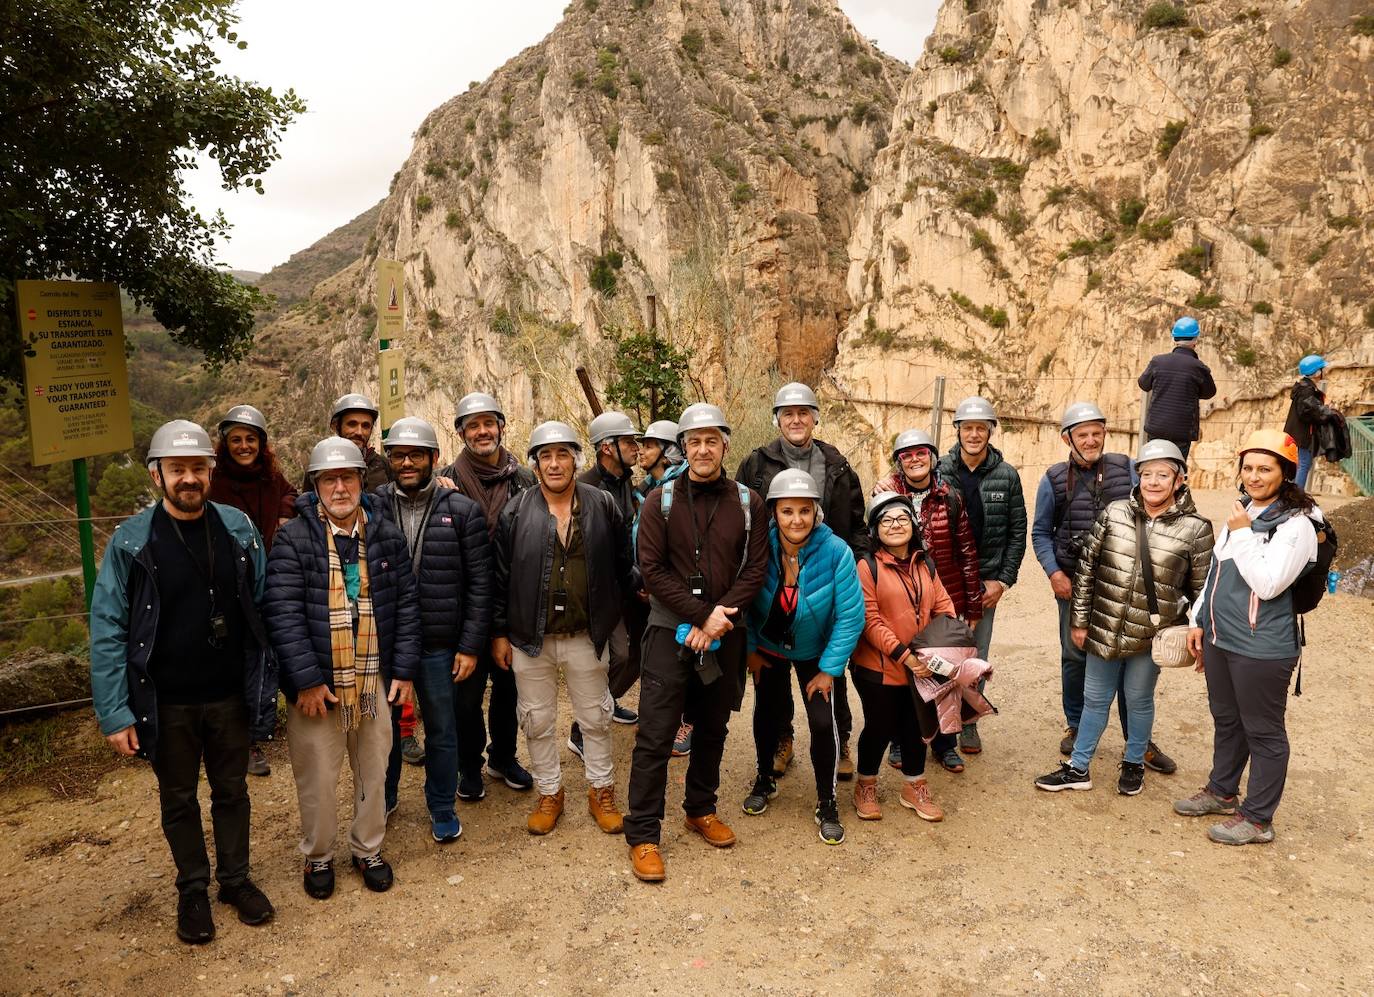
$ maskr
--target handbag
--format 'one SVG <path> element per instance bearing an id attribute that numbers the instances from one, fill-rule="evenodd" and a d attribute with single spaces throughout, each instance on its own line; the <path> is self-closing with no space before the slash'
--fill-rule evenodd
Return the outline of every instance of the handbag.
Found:
<path id="1" fill-rule="evenodd" d="M 1162 668 L 1179 668 L 1194 665 L 1195 660 L 1186 642 L 1189 627 L 1186 623 L 1157 629 L 1152 639 L 1151 655 L 1156 665 Z M 1144 522 L 1140 517 L 1135 517 L 1137 556 L 1141 565 L 1151 625 L 1158 627 L 1161 620 L 1156 592 L 1152 561 L 1150 557 Z"/>

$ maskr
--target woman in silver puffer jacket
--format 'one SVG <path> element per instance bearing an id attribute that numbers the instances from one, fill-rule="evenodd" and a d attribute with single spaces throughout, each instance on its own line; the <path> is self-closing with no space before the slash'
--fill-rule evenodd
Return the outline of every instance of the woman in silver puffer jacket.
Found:
<path id="1" fill-rule="evenodd" d="M 1185 620 L 1189 604 L 1205 584 L 1214 542 L 1211 522 L 1200 516 L 1185 483 L 1186 465 L 1177 446 L 1163 439 L 1145 443 L 1134 463 L 1140 482 L 1129 498 L 1110 503 L 1097 518 L 1081 558 L 1073 587 L 1071 637 L 1087 653 L 1083 712 L 1071 758 L 1056 771 L 1036 780 L 1036 787 L 1050 791 L 1091 788 L 1088 768 L 1108 719 L 1112 698 L 1121 687 L 1129 730 L 1117 789 L 1124 795 L 1137 795 L 1143 786 L 1144 758 L 1154 719 L 1154 692 L 1159 670 L 1151 655 L 1154 633 Z M 1157 600 L 1158 618 L 1152 622 L 1138 547 L 1137 522 L 1143 522 Z"/>

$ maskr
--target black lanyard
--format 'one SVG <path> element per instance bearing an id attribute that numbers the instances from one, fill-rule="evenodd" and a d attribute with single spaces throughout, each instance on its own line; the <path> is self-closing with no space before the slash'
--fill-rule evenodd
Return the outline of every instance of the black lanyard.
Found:
<path id="1" fill-rule="evenodd" d="M 169 517 L 176 533 L 196 571 L 206 579 L 213 606 L 216 600 L 213 544 L 210 535 L 210 529 L 211 525 L 207 515 L 203 514 L 205 518 L 204 527 L 208 572 L 202 566 L 190 548 L 185 538 L 178 521 L 175 517 Z"/>
<path id="2" fill-rule="evenodd" d="M 702 536 L 698 529 L 695 514 L 693 492 L 690 479 L 687 480 L 687 498 L 689 510 L 689 517 L 693 533 L 694 549 L 694 565 L 697 573 L 701 573 L 702 566 L 701 561 L 703 550 Z M 705 532 L 709 537 L 713 522 L 721 501 L 721 496 L 717 496 L 709 509 L 706 521 Z"/>

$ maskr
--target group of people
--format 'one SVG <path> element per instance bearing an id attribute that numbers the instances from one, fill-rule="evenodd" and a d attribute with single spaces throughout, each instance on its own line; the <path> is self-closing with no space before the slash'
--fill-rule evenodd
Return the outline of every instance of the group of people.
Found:
<path id="1" fill-rule="evenodd" d="M 219 898 L 250 925 L 270 920 L 274 906 L 249 877 L 249 772 L 268 770 L 258 746 L 276 732 L 279 690 L 287 699 L 286 734 L 299 807 L 304 891 L 322 901 L 334 892 L 338 779 L 346 756 L 354 778 L 347 853 L 367 889 L 387 891 L 394 877 L 382 849 L 405 758 L 422 763 L 432 839 L 445 845 L 463 833 L 456 802 L 482 800 L 488 778 L 533 794 L 528 833 L 553 833 L 566 809 L 558 712 L 560 672 L 574 721 L 566 746 L 583 761 L 589 818 L 606 834 L 623 834 L 639 880 L 665 879 L 661 842 L 670 759 L 685 755 L 684 827 L 719 849 L 737 841 L 718 804 L 728 722 L 752 685 L 756 779 L 739 802 L 746 816 L 764 815 L 793 759 L 794 673 L 808 733 L 819 838 L 831 846 L 845 841 L 837 783 L 853 780 L 852 809 L 861 821 L 883 818 L 877 784 L 884 759 L 901 773 L 899 803 L 927 822 L 945 818 L 926 776 L 927 759 L 953 774 L 984 749 L 978 721 L 996 710 L 986 694 L 996 607 L 1016 580 L 1029 540 L 1059 603 L 1065 762 L 1035 783 L 1041 790 L 1090 789 L 1089 767 L 1117 698 L 1126 745 L 1117 789 L 1139 794 L 1145 767 L 1171 773 L 1175 766 L 1153 741 L 1156 632 L 1186 622 L 1216 723 L 1215 760 L 1207 787 L 1174 805 L 1178 813 L 1228 816 L 1208 834 L 1230 844 L 1271 840 L 1288 757 L 1282 705 L 1298 652 L 1289 588 L 1315 558 L 1314 505 L 1298 484 L 1299 448 L 1284 432 L 1256 431 L 1238 452 L 1238 479 L 1244 492 L 1217 538 L 1187 491 L 1186 440 L 1149 439 L 1134 457 L 1106 452 L 1107 418 L 1092 402 L 1069 405 L 1060 427 L 1068 454 L 1041 479 L 1031 525 L 1018 472 L 993 443 L 999 420 L 988 399 L 968 397 L 954 410 L 955 441 L 945 454 L 918 428 L 896 435 L 890 472 L 867 493 L 843 453 L 817 437 L 821 405 L 812 388 L 793 382 L 778 390 L 772 410 L 779 437 L 746 456 L 730 478 L 731 426 L 719 407 L 702 402 L 640 431 L 624 413 L 599 414 L 583 436 L 562 421 L 536 425 L 521 460 L 506 448 L 506 418 L 496 397 L 477 391 L 460 399 L 454 422 L 463 449 L 445 466 L 435 428 L 420 418 L 400 418 L 373 450 L 377 406 L 357 393 L 339 398 L 298 490 L 281 473 L 261 411 L 238 404 L 219 422 L 217 443 L 196 423 L 174 420 L 154 433 L 146 462 L 159 500 L 115 529 L 102 562 L 91 611 L 92 693 L 101 730 L 120 754 L 148 758 L 157 777 L 163 826 L 177 870 L 179 938 L 197 944 L 213 938 L 209 861 L 196 793 L 202 764 L 209 784 Z M 637 724 L 624 812 L 617 802 L 614 723 Z M 856 748 L 848 678 L 863 708 Z M 637 712 L 616 702 L 639 683 Z M 523 731 L 528 771 L 517 761 L 516 730 Z M 413 726 L 415 702 L 426 734 L 420 747 Z M 1250 791 L 1237 800 L 1247 762 Z"/>

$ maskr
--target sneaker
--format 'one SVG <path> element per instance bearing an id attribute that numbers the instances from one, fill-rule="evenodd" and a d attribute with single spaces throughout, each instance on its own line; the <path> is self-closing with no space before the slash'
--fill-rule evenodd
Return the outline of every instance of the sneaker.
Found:
<path id="1" fill-rule="evenodd" d="M 965 767 L 962 758 L 955 747 L 950 747 L 938 755 L 938 760 L 940 764 L 946 771 L 957 774 L 963 772 Z"/>
<path id="2" fill-rule="evenodd" d="M 534 781 L 530 773 L 514 758 L 506 762 L 498 763 L 489 761 L 487 767 L 487 774 L 494 778 L 502 780 L 509 788 L 521 791 L 527 791 L 533 787 Z"/>
<path id="3" fill-rule="evenodd" d="M 199 890 L 179 897 L 178 904 L 176 933 L 179 939 L 188 944 L 206 944 L 214 938 L 215 929 L 207 891 Z"/>
<path id="4" fill-rule="evenodd" d="M 888 758 L 888 762 L 889 766 L 900 771 L 902 766 L 901 753 L 900 747 L 895 742 L 889 747 Z"/>
<path id="5" fill-rule="evenodd" d="M 856 781 L 854 792 L 854 805 L 857 816 L 862 820 L 879 820 L 883 817 L 877 798 L 877 777 L 864 777 L 860 776 Z"/>
<path id="6" fill-rule="evenodd" d="M 923 777 L 914 781 L 904 780 L 900 801 L 902 806 L 915 811 L 918 817 L 929 822 L 938 822 L 944 819 L 944 812 L 933 799 L 927 782 Z"/>
<path id="7" fill-rule="evenodd" d="M 794 753 L 794 738 L 789 735 L 780 738 L 773 759 L 773 769 L 772 774 L 775 779 L 784 776 L 793 759 Z"/>
<path id="8" fill-rule="evenodd" d="M 964 726 L 959 735 L 959 750 L 966 755 L 973 755 L 981 753 L 982 749 L 981 741 L 977 726 L 973 724 Z"/>
<path id="9" fill-rule="evenodd" d="M 431 824 L 432 836 L 435 842 L 443 844 L 458 840 L 462 833 L 461 823 L 455 813 L 448 813 L 440 815 L 431 815 Z"/>
<path id="10" fill-rule="evenodd" d="M 1069 762 L 1061 762 L 1059 768 L 1054 771 L 1035 780 L 1036 788 L 1051 792 L 1056 792 L 1067 789 L 1084 791 L 1091 790 L 1092 784 L 1088 770 L 1076 770 Z"/>
<path id="11" fill-rule="evenodd" d="M 1069 726 L 1065 728 L 1064 734 L 1060 741 L 1059 748 L 1061 755 L 1067 756 L 1071 756 L 1077 735 L 1077 727 Z"/>
<path id="12" fill-rule="evenodd" d="M 613 722 L 620 724 L 629 725 L 637 724 L 639 720 L 639 716 L 637 712 L 621 705 L 617 701 L 614 706 L 612 718 Z"/>
<path id="13" fill-rule="evenodd" d="M 673 744 L 672 757 L 683 757 L 691 754 L 693 725 L 684 721 L 680 725 Z"/>
<path id="14" fill-rule="evenodd" d="M 361 858 L 357 856 L 352 857 L 352 865 L 362 874 L 365 886 L 373 892 L 385 892 L 390 889 L 394 881 L 392 869 L 386 861 L 378 853 L 371 856 Z"/>
<path id="15" fill-rule="evenodd" d="M 481 772 L 471 773 L 460 770 L 456 797 L 467 802 L 476 802 L 482 800 L 486 795 L 484 782 Z"/>
<path id="16" fill-rule="evenodd" d="M 585 761 L 583 745 L 583 734 L 578 724 L 574 722 L 571 728 L 567 746 L 576 756 Z"/>
<path id="17" fill-rule="evenodd" d="M 305 892 L 312 898 L 320 900 L 328 899 L 334 891 L 335 885 L 335 878 L 332 861 L 326 860 L 322 861 L 306 860 L 303 879 Z"/>
<path id="18" fill-rule="evenodd" d="M 1227 821 L 1214 825 L 1208 829 L 1208 838 L 1214 842 L 1231 845 L 1260 844 L 1274 842 L 1275 836 L 1272 824 L 1258 824 L 1241 815 L 1237 814 Z"/>
<path id="19" fill-rule="evenodd" d="M 561 786 L 556 794 L 541 794 L 535 809 L 527 819 L 527 830 L 533 835 L 545 835 L 551 833 L 558 821 L 564 808 L 565 792 Z"/>
<path id="20" fill-rule="evenodd" d="M 1192 796 L 1173 803 L 1173 809 L 1176 814 L 1184 816 L 1201 816 L 1214 814 L 1230 816 L 1237 812 L 1238 796 L 1222 797 L 1213 794 L 1205 787 Z"/>
<path id="21" fill-rule="evenodd" d="M 1123 795 L 1132 796 L 1137 795 L 1143 790 L 1144 764 L 1122 761 L 1118 785 L 1118 792 Z"/>
<path id="22" fill-rule="evenodd" d="M 841 781 L 848 781 L 854 777 L 855 765 L 848 741 L 843 741 L 840 746 L 836 769 L 836 778 Z"/>
<path id="23" fill-rule="evenodd" d="M 751 791 L 744 801 L 742 809 L 747 814 L 756 816 L 764 813 L 768 808 L 768 802 L 777 796 L 779 791 L 776 782 L 772 777 L 759 774 Z"/>
<path id="24" fill-rule="evenodd" d="M 1173 759 L 1160 750 L 1154 742 L 1149 741 L 1144 757 L 1144 765 L 1153 771 L 1167 775 L 1174 774 L 1177 770 L 1177 764 Z"/>
<path id="25" fill-rule="evenodd" d="M 270 776 L 271 770 L 270 765 L 261 746 L 254 744 L 250 748 L 250 754 L 247 769 L 247 774 L 262 777 Z"/>
<path id="26" fill-rule="evenodd" d="M 249 925 L 256 925 L 264 923 L 272 918 L 275 912 L 274 907 L 265 895 L 251 880 L 246 879 L 242 882 L 229 887 L 220 886 L 216 899 L 236 908 L 239 922 Z"/>
<path id="27" fill-rule="evenodd" d="M 425 750 L 423 744 L 414 735 L 402 738 L 401 747 L 401 754 L 404 761 L 412 765 L 422 765 L 425 759 Z"/>
<path id="28" fill-rule="evenodd" d="M 845 833 L 839 818 L 838 808 L 836 799 L 832 798 L 824 801 L 819 801 L 814 812 L 814 819 L 819 828 L 819 837 L 822 842 L 829 845 L 838 845 L 844 841 Z"/>
<path id="29" fill-rule="evenodd" d="M 623 830 L 623 814 L 619 811 L 615 801 L 614 785 L 598 788 L 588 788 L 588 809 L 598 827 L 604 832 L 610 834 L 620 834 Z"/>

